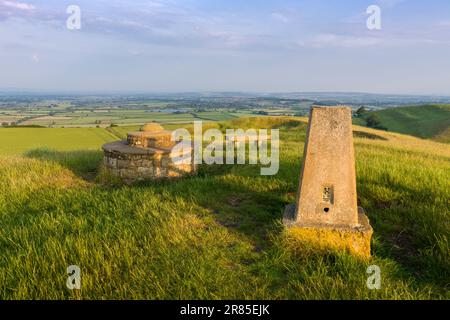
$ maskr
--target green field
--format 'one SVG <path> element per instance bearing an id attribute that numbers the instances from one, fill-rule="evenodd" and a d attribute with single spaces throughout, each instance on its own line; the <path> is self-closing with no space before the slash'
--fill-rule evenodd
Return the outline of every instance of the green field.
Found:
<path id="1" fill-rule="evenodd" d="M 140 125 L 136 125 L 132 126 L 122 126 L 112 127 L 106 128 L 107 131 L 111 133 L 119 139 L 124 140 L 126 140 L 128 131 L 129 132 L 135 131 L 139 131 L 141 127 Z M 177 127 L 180 125 L 175 125 L 173 126 Z"/>
<path id="2" fill-rule="evenodd" d="M 0 128 L 0 154 L 7 154 L 12 155 L 17 154 L 21 154 L 27 151 L 38 148 L 46 148 L 63 151 L 84 150 L 99 150 L 102 144 L 112 141 L 118 140 L 116 136 L 103 128 Z"/>
<path id="3" fill-rule="evenodd" d="M 64 127 L 106 127 L 112 124 L 124 126 L 137 125 L 141 125 L 147 122 L 156 122 L 166 124 L 175 124 L 188 123 L 195 120 L 200 121 L 222 121 L 250 115 L 244 112 L 240 113 L 224 111 L 190 112 L 175 111 L 173 112 L 155 111 L 144 109 L 103 109 L 94 107 L 90 109 L 64 110 L 66 109 L 50 110 L 43 109 L 35 110 L 30 110 L 26 112 L 15 110 L 0 111 L 0 124 L 5 123 L 17 122 L 18 125 L 25 126 Z"/>
<path id="4" fill-rule="evenodd" d="M 232 114 L 228 112 L 197 112 L 199 113 L 195 113 L 195 117 L 199 120 L 214 121 L 221 121 L 233 119 L 243 115 Z"/>
<path id="5" fill-rule="evenodd" d="M 379 117 L 382 126 L 386 127 L 390 131 L 397 132 L 427 139 L 431 139 L 442 142 L 450 142 L 450 105 L 423 105 L 425 106 L 398 107 L 372 112 Z M 364 119 L 357 119 L 355 123 L 364 124 Z"/>
<path id="6" fill-rule="evenodd" d="M 45 116 L 35 118 L 22 122 L 21 125 L 34 125 L 49 126 L 51 125 L 60 127 L 63 126 L 92 126 L 99 125 L 103 126 L 110 125 L 111 123 L 123 125 L 140 124 L 153 121 L 163 123 L 181 123 L 193 121 L 194 119 L 193 115 L 186 113 L 182 113 L 152 112 L 140 110 L 134 110 L 112 111 L 109 110 L 104 112 L 79 111 L 75 112 L 61 112 L 54 116 L 45 115 Z"/>
<path id="7" fill-rule="evenodd" d="M 148 182 L 130 186 L 102 185 L 94 176 L 103 159 L 99 148 L 103 142 L 116 138 L 104 129 L 0 129 L 0 155 L 0 183 L 0 299 L 378 299 L 449 299 L 450 260 L 449 249 L 450 223 L 449 197 L 450 183 L 450 152 L 448 145 L 387 132 L 355 126 L 358 201 L 366 210 L 374 230 L 372 245 L 373 258 L 365 263 L 343 252 L 317 251 L 290 241 L 281 225 L 282 211 L 285 205 L 295 201 L 306 127 L 303 118 L 241 118 L 216 125 L 221 128 L 275 127 L 281 129 L 280 172 L 273 177 L 259 176 L 259 166 L 243 165 L 202 166 L 197 176 L 174 181 Z M 66 288 L 66 267 L 73 264 L 80 266 L 82 289 L 74 292 Z M 366 287 L 367 265 L 380 265 L 382 279 L 381 290 L 370 290 Z"/>

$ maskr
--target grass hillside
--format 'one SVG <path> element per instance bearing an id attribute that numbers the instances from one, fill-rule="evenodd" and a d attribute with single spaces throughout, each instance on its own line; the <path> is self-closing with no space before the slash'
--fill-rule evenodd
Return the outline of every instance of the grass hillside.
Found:
<path id="1" fill-rule="evenodd" d="M 0 299 L 372 299 L 376 298 L 393 299 L 449 299 L 450 260 L 449 251 L 450 223 L 450 151 L 447 145 L 392 133 L 355 126 L 358 202 L 365 208 L 374 230 L 372 244 L 373 258 L 366 263 L 342 252 L 318 252 L 289 241 L 281 224 L 282 211 L 285 205 L 294 202 L 304 144 L 306 124 L 301 120 L 289 118 L 251 118 L 216 124 L 219 128 L 232 127 L 280 128 L 280 171 L 275 177 L 260 176 L 258 166 L 243 165 L 203 166 L 197 176 L 174 181 L 148 182 L 130 186 L 103 186 L 88 174 L 97 169 L 101 162 L 100 141 L 94 140 L 98 150 L 66 150 L 63 145 L 49 143 L 45 148 L 24 150 L 24 154 L 0 155 Z M 69 291 L 66 287 L 66 267 L 73 264 L 80 266 L 82 290 Z M 367 265 L 380 265 L 382 280 L 380 291 L 366 288 Z M 16 145 L 26 145 L 29 136 L 17 134 Z M 33 139 L 39 139 L 43 129 L 34 129 Z"/>
<path id="2" fill-rule="evenodd" d="M 373 112 L 380 119 L 381 125 L 391 131 L 411 135 L 422 138 L 428 139 L 432 139 L 437 141 L 450 143 L 450 105 L 425 105 L 421 106 L 401 107 L 381 110 Z M 365 121 L 358 119 L 361 124 Z"/>

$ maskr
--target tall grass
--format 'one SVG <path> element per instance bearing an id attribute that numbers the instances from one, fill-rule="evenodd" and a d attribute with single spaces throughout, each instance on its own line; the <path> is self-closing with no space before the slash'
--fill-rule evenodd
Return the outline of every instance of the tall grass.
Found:
<path id="1" fill-rule="evenodd" d="M 294 201 L 305 135 L 305 123 L 291 118 L 260 118 L 254 119 L 238 119 L 218 127 L 276 127 L 281 129 L 281 162 L 279 175 L 271 177 L 259 177 L 259 168 L 247 165 L 201 167 L 198 176 L 174 181 L 147 182 L 134 185 L 109 187 L 95 182 L 92 175 L 101 164 L 101 153 L 88 151 L 71 153 L 45 149 L 32 150 L 24 156 L 0 156 L 0 299 L 306 299 L 448 299 L 450 273 L 449 230 L 450 151 L 446 145 L 358 127 L 357 131 L 383 136 L 386 140 L 356 137 L 358 201 L 366 210 L 374 230 L 372 260 L 367 262 L 360 261 L 342 252 L 320 252 L 301 247 L 289 241 L 281 224 L 282 211 L 285 205 Z M 366 267 L 372 263 L 381 267 L 382 285 L 380 290 L 369 290 L 366 286 Z M 73 291 L 66 289 L 66 267 L 73 264 L 80 266 L 82 289 Z"/>

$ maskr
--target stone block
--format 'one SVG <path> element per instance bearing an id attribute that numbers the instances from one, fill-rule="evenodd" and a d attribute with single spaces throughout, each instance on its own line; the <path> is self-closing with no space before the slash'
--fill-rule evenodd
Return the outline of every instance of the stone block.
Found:
<path id="1" fill-rule="evenodd" d="M 153 176 L 153 168 L 151 167 L 138 167 L 136 172 L 136 176 L 142 176 L 149 177 Z"/>
<path id="2" fill-rule="evenodd" d="M 178 177 L 183 175 L 185 166 L 190 167 L 189 173 L 196 166 L 193 164 L 175 164 L 170 157 L 174 143 L 170 141 L 171 132 L 163 130 L 161 131 L 150 131 L 129 132 L 127 141 L 118 141 L 106 144 L 102 146 L 105 158 L 104 163 L 107 170 L 114 175 L 120 177 L 124 182 L 129 183 L 146 179 L 153 179 Z"/>
<path id="3" fill-rule="evenodd" d="M 109 159 L 108 157 L 108 165 L 113 168 L 117 167 L 117 159 L 115 158 L 110 157 Z"/>
<path id="4" fill-rule="evenodd" d="M 129 167 L 130 165 L 130 161 L 122 159 L 118 159 L 117 162 L 117 168 L 121 169 L 125 169 Z"/>

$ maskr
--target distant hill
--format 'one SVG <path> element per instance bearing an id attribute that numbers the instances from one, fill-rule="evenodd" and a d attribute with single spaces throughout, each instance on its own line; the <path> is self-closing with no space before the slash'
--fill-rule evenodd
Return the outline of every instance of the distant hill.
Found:
<path id="1" fill-rule="evenodd" d="M 391 131 L 411 135 L 422 138 L 435 140 L 436 141 L 450 143 L 450 105 L 423 105 L 419 106 L 400 107 L 371 112 L 370 114 L 375 114 L 380 121 L 381 125 Z M 355 124 L 365 124 L 364 118 L 355 119 Z"/>

